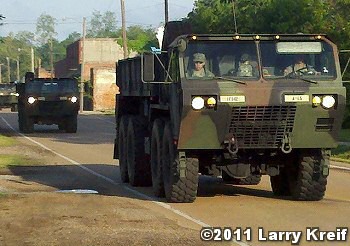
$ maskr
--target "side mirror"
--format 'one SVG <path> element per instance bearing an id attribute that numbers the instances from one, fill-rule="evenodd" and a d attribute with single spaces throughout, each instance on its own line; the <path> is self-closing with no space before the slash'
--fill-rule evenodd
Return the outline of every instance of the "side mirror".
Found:
<path id="1" fill-rule="evenodd" d="M 178 49 L 180 52 L 184 52 L 187 48 L 187 42 L 186 40 L 181 38 L 180 40 L 179 38 L 177 45 Z"/>
<path id="2" fill-rule="evenodd" d="M 155 80 L 155 76 L 154 72 L 155 68 L 154 63 L 154 54 L 148 53 L 144 53 L 141 58 L 142 64 L 142 80 L 145 82 L 152 82 Z"/>

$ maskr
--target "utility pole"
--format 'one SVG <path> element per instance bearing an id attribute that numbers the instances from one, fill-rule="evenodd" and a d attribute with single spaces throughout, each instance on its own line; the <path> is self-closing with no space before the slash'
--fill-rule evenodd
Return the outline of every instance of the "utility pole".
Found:
<path id="1" fill-rule="evenodd" d="M 11 75 L 10 68 L 10 58 L 8 57 L 6 57 L 7 63 L 7 68 L 8 82 L 11 82 L 11 78 L 10 73 Z"/>
<path id="2" fill-rule="evenodd" d="M 83 17 L 83 34 L 81 44 L 81 67 L 80 86 L 80 113 L 84 112 L 83 111 L 84 101 L 84 79 L 85 61 L 85 51 L 84 53 L 85 46 L 86 28 L 86 19 L 87 18 Z"/>
<path id="3" fill-rule="evenodd" d="M 17 63 L 17 82 L 20 82 L 19 68 L 19 56 L 17 56 L 16 65 Z"/>
<path id="4" fill-rule="evenodd" d="M 165 0 L 165 24 L 168 22 L 169 18 L 169 13 L 168 4 L 168 0 Z"/>
<path id="5" fill-rule="evenodd" d="M 234 21 L 235 33 L 238 34 L 238 31 L 236 17 L 235 4 L 235 0 L 232 0 L 232 4 L 233 14 Z"/>
<path id="6" fill-rule="evenodd" d="M 34 49 L 35 48 L 31 47 L 31 72 L 35 73 L 33 72 L 35 72 L 34 63 Z"/>
<path id="7" fill-rule="evenodd" d="M 51 71 L 51 79 L 53 79 L 54 72 L 53 61 L 53 49 L 52 36 L 50 39 L 50 55 Z"/>
<path id="8" fill-rule="evenodd" d="M 128 51 L 127 44 L 126 29 L 125 12 L 125 7 L 124 0 L 121 0 L 121 7 L 122 23 L 122 34 L 123 46 L 124 58 L 128 58 Z"/>
<path id="9" fill-rule="evenodd" d="M 2 83 L 2 65 L 3 65 L 1 62 L 0 67 L 0 83 Z"/>

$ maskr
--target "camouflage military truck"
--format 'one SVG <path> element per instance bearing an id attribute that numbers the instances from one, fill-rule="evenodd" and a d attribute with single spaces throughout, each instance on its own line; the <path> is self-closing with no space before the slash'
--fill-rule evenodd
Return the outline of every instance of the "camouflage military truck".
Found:
<path id="1" fill-rule="evenodd" d="M 16 91 L 16 84 L 14 83 L 0 83 L 0 109 L 5 108 L 11 108 L 12 113 L 13 112 L 17 111 L 18 99 L 18 94 Z"/>
<path id="2" fill-rule="evenodd" d="M 26 133 L 30 133 L 34 131 L 34 124 L 45 124 L 49 125 L 53 124 L 57 124 L 60 130 L 64 130 L 68 133 L 76 133 L 77 129 L 77 116 L 79 108 L 79 99 L 78 84 L 76 79 L 68 78 L 34 78 L 32 74 L 26 75 L 26 82 L 24 83 L 17 84 L 17 90 L 19 94 L 18 115 L 19 131 Z"/>
<path id="3" fill-rule="evenodd" d="M 337 147 L 337 136 L 340 129 L 345 108 L 345 89 L 342 84 L 337 46 L 324 35 L 291 34 L 269 35 L 202 35 L 189 34 L 189 28 L 178 22 L 169 22 L 166 27 L 161 54 L 145 53 L 140 56 L 119 61 L 117 67 L 117 84 L 120 89 L 116 104 L 116 115 L 117 133 L 115 141 L 114 158 L 119 160 L 121 178 L 123 182 L 130 182 L 133 186 L 152 185 L 155 195 L 160 197 L 165 196 L 169 202 L 192 202 L 196 199 L 199 174 L 206 175 L 222 176 L 223 180 L 230 183 L 255 184 L 259 183 L 261 175 L 269 175 L 273 193 L 278 196 L 291 195 L 294 200 L 321 200 L 325 193 L 329 171 L 330 149 Z M 188 71 L 201 62 L 214 76 L 201 77 L 197 76 L 191 77 Z M 298 68 L 295 64 L 299 58 L 303 58 L 306 66 Z"/>

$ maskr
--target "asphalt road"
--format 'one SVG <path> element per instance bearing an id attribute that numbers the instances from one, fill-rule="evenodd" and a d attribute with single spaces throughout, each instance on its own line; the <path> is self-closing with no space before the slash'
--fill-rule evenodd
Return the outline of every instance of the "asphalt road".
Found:
<path id="1" fill-rule="evenodd" d="M 246 237 L 242 234 L 242 242 L 237 242 L 241 245 L 292 245 L 285 234 L 280 236 L 282 241 L 274 241 L 275 234 L 271 233 L 271 239 L 268 238 L 269 232 L 280 231 L 297 231 L 302 233 L 300 240 L 300 245 L 333 245 L 334 241 L 317 241 L 319 233 L 315 233 L 314 242 L 306 242 L 307 228 L 316 226 L 321 231 L 335 231 L 341 227 L 350 228 L 350 170 L 331 169 L 325 198 L 321 201 L 313 202 L 292 201 L 287 197 L 277 198 L 272 195 L 268 177 L 264 177 L 261 183 L 256 186 L 235 186 L 223 184 L 220 179 L 201 177 L 199 187 L 198 197 L 193 204 L 168 204 L 153 197 L 151 188 L 135 188 L 121 183 L 117 161 L 112 159 L 115 128 L 113 117 L 97 114 L 84 114 L 79 116 L 78 123 L 78 132 L 74 134 L 67 134 L 59 131 L 57 126 L 35 126 L 35 133 L 21 136 L 22 141 L 35 145 L 39 145 L 60 158 L 60 163 L 47 163 L 48 167 L 42 166 L 40 170 L 36 170 L 35 175 L 31 175 L 31 179 L 39 184 L 60 190 L 75 189 L 89 189 L 98 191 L 100 195 L 127 197 L 141 202 L 145 200 L 153 201 L 144 206 L 153 211 L 157 211 L 173 220 L 198 230 L 198 238 L 200 228 L 204 226 L 240 228 L 244 230 L 250 228 L 247 233 L 252 237 L 252 241 L 245 241 Z M 1 113 L 0 118 L 0 126 L 5 129 L 18 132 L 17 113 Z M 18 169 L 13 171 L 18 175 L 25 175 Z M 342 241 L 335 245 L 349 245 L 349 243 Z M 341 238 L 340 229 L 334 234 Z M 346 237 L 349 241 L 350 233 L 347 229 Z M 265 241 L 258 241 L 260 228 L 260 239 Z"/>

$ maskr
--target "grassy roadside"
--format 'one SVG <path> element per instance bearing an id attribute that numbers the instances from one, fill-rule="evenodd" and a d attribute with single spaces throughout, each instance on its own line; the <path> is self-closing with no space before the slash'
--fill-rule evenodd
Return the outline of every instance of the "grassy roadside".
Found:
<path id="1" fill-rule="evenodd" d="M 5 136 L 0 134 L 0 147 L 2 151 L 1 150 L 0 157 L 0 169 L 5 168 L 7 168 L 11 166 L 32 165 L 34 165 L 39 164 L 37 160 L 30 158 L 20 154 L 6 154 L 7 151 L 11 149 L 18 148 L 18 152 L 21 153 L 21 149 L 22 149 L 19 143 L 14 138 Z"/>

